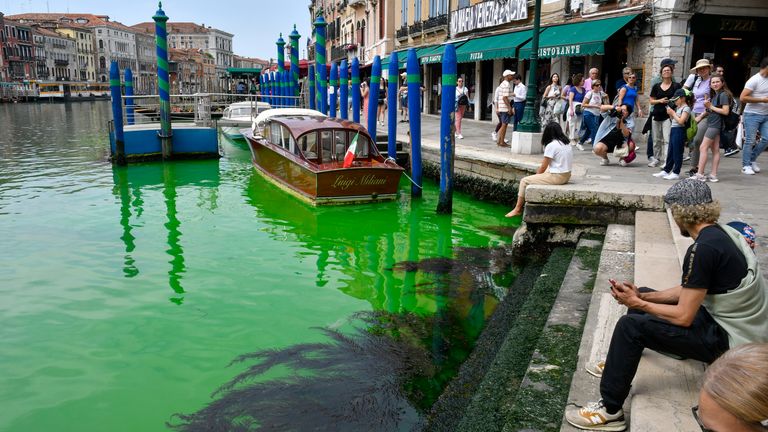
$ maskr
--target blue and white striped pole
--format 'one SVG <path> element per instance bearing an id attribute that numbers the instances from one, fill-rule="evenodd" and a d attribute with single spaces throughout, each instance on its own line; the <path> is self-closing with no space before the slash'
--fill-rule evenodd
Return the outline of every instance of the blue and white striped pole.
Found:
<path id="1" fill-rule="evenodd" d="M 124 73 L 125 79 L 125 85 L 126 107 L 126 119 L 128 125 L 133 125 L 134 121 L 133 94 L 134 96 L 133 79 L 131 68 L 127 68 Z"/>
<path id="2" fill-rule="evenodd" d="M 420 103 L 421 89 L 418 57 L 414 48 L 408 49 L 407 66 L 407 82 L 409 121 L 411 148 L 411 167 L 413 182 L 411 185 L 411 193 L 412 197 L 417 198 L 422 196 L 422 163 L 421 140 L 421 120 Z"/>
<path id="3" fill-rule="evenodd" d="M 331 66 L 330 77 L 330 84 L 334 89 L 332 95 L 329 91 L 329 117 L 337 117 L 336 104 L 338 88 L 338 68 L 336 62 L 332 62 Z"/>
<path id="4" fill-rule="evenodd" d="M 446 44 L 442 64 L 442 88 L 440 134 L 440 153 L 441 165 L 440 190 L 437 209 L 438 213 L 448 214 L 452 212 L 453 177 L 454 171 L 454 156 L 455 152 L 453 127 L 455 115 L 455 97 L 457 74 L 457 66 L 455 48 L 453 44 Z"/>
<path id="5" fill-rule="evenodd" d="M 349 91 L 348 86 L 349 82 L 348 77 L 348 66 L 346 60 L 341 60 L 339 71 L 340 75 L 339 93 L 340 117 L 343 121 L 348 119 L 348 99 Z"/>
<path id="6" fill-rule="evenodd" d="M 388 114 L 388 143 L 387 150 L 389 158 L 396 159 L 396 141 L 397 119 L 397 92 L 399 76 L 399 70 L 398 55 L 395 51 L 391 53 L 389 61 L 388 73 L 389 79 L 387 88 Z"/>
<path id="7" fill-rule="evenodd" d="M 377 136 L 377 121 L 378 95 L 380 90 L 381 70 L 381 62 L 380 58 L 377 54 L 373 60 L 371 77 L 370 78 L 370 83 L 368 107 L 368 117 L 367 121 L 368 125 L 368 131 L 371 136 L 374 145 L 376 144 Z"/>
<path id="8" fill-rule="evenodd" d="M 352 99 L 352 118 L 355 123 L 360 123 L 360 106 L 361 100 L 360 85 L 359 60 L 355 56 L 352 61 L 351 67 Z"/>
<path id="9" fill-rule="evenodd" d="M 114 131 L 116 153 L 114 158 L 118 165 L 126 165 L 124 133 L 122 110 L 122 101 L 120 77 L 119 69 L 117 61 L 112 61 L 110 67 L 110 78 L 109 82 L 110 86 Z"/>

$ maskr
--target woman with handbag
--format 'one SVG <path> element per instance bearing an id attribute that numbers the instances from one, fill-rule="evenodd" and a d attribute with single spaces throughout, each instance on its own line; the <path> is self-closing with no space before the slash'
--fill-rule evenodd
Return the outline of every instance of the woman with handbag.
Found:
<path id="1" fill-rule="evenodd" d="M 653 86 L 650 93 L 651 117 L 652 121 L 651 125 L 653 145 L 648 147 L 648 167 L 655 167 L 661 165 L 666 165 L 667 149 L 670 139 L 670 133 L 672 125 L 669 115 L 667 111 L 668 105 L 675 93 L 682 86 L 672 80 L 673 69 L 671 65 L 666 65 L 661 68 L 661 74 L 662 81 Z"/>
<path id="2" fill-rule="evenodd" d="M 468 90 L 464 84 L 463 78 L 459 77 L 457 81 L 455 97 L 455 127 L 456 131 L 455 135 L 457 139 L 463 139 L 463 136 L 461 132 L 461 123 L 466 110 L 469 105 Z"/>
<path id="3" fill-rule="evenodd" d="M 720 135 L 723 124 L 723 119 L 729 115 L 730 111 L 730 102 L 733 96 L 726 86 L 722 76 L 713 74 L 710 79 L 710 86 L 711 88 L 709 97 L 705 97 L 704 106 L 708 113 L 708 117 L 707 127 L 699 149 L 699 158 L 698 171 L 691 177 L 702 181 L 718 182 L 717 171 L 719 166 L 720 156 Z M 708 176 L 704 176 L 708 155 L 708 150 L 712 150 L 712 170 Z"/>
<path id="4" fill-rule="evenodd" d="M 582 103 L 586 92 L 582 86 L 583 75 L 579 73 L 573 77 L 573 84 L 569 90 L 568 95 L 568 127 L 570 140 L 572 146 L 576 146 L 579 150 L 583 151 L 583 146 L 578 142 L 579 138 L 579 132 L 581 128 L 581 123 L 583 119 L 583 112 Z"/>
<path id="5" fill-rule="evenodd" d="M 550 80 L 550 83 L 545 89 L 542 96 L 543 113 L 540 120 L 541 124 L 545 125 L 553 121 L 558 121 L 558 116 L 555 112 L 556 105 L 560 102 L 561 90 L 559 75 L 556 73 L 552 73 Z"/>

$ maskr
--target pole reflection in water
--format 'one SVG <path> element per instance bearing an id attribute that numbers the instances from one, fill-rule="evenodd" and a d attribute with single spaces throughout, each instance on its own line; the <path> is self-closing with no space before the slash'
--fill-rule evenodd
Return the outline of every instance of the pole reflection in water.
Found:
<path id="1" fill-rule="evenodd" d="M 130 219 L 132 215 L 131 208 L 131 194 L 129 188 L 127 177 L 127 171 L 123 168 L 119 169 L 116 165 L 113 169 L 113 176 L 115 183 L 115 192 L 119 197 L 121 205 L 120 208 L 120 224 L 123 230 L 121 238 L 125 246 L 124 264 L 123 271 L 125 277 L 130 278 L 134 277 L 139 274 L 139 270 L 135 265 L 135 261 L 131 254 L 135 249 L 135 237 L 132 232 L 132 227 L 130 223 Z M 136 200 L 140 200 L 137 195 Z"/>
<path id="2" fill-rule="evenodd" d="M 181 224 L 177 216 L 176 201 L 177 194 L 172 173 L 173 164 L 164 164 L 163 169 L 163 194 L 165 199 L 167 219 L 165 226 L 168 232 L 167 239 L 169 248 L 165 251 L 172 257 L 169 263 L 172 266 L 168 272 L 170 288 L 178 295 L 169 299 L 171 302 L 179 305 L 183 303 L 183 295 L 185 292 L 181 284 L 182 275 L 186 269 L 183 252 L 180 241 L 181 235 L 180 229 Z"/>

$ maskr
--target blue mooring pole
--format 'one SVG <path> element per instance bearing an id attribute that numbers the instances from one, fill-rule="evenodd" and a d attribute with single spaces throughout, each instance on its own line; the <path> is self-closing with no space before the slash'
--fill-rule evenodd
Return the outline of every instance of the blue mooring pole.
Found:
<path id="1" fill-rule="evenodd" d="M 160 119 L 161 126 L 159 136 L 161 141 L 162 157 L 164 160 L 170 158 L 172 153 L 172 129 L 170 113 L 171 109 L 170 98 L 169 73 L 167 39 L 167 34 L 166 25 L 168 18 L 162 9 L 162 2 L 159 3 L 158 9 L 153 17 L 155 23 L 156 45 L 157 66 L 158 86 L 160 99 L 159 103 Z"/>
<path id="2" fill-rule="evenodd" d="M 315 69 L 313 65 L 308 65 L 308 95 L 309 109 L 315 110 L 316 108 L 315 100 L 316 96 L 315 79 Z"/>
<path id="3" fill-rule="evenodd" d="M 411 185 L 411 193 L 412 197 L 417 198 L 422 196 L 422 164 L 421 141 L 421 110 L 420 106 L 421 90 L 419 66 L 419 61 L 415 49 L 412 48 L 408 50 L 407 65 L 407 80 L 409 123 L 411 147 L 411 167 L 413 183 Z"/>
<path id="4" fill-rule="evenodd" d="M 319 95 L 321 112 L 328 115 L 327 81 L 326 50 L 326 26 L 327 24 L 322 16 L 318 16 L 314 23 L 316 38 L 315 52 L 316 64 L 318 75 Z"/>
<path id="5" fill-rule="evenodd" d="M 339 92 L 340 118 L 344 120 L 348 120 L 348 99 L 349 91 L 348 84 L 349 86 L 348 73 L 348 66 L 346 60 L 342 60 L 339 69 L 340 77 Z"/>
<path id="6" fill-rule="evenodd" d="M 110 85 L 114 132 L 116 153 L 114 159 L 118 165 L 126 165 L 124 131 L 123 125 L 120 75 L 117 61 L 112 61 L 110 67 Z"/>
<path id="7" fill-rule="evenodd" d="M 388 73 L 389 79 L 387 89 L 388 112 L 388 140 L 387 153 L 390 158 L 395 159 L 397 155 L 396 150 L 397 111 L 397 93 L 399 77 L 399 70 L 398 55 L 395 51 L 391 53 L 389 61 Z"/>
<path id="8" fill-rule="evenodd" d="M 329 92 L 329 117 L 337 117 L 336 107 L 336 103 L 338 90 L 338 68 L 336 62 L 332 62 L 331 66 L 330 75 L 330 84 L 333 88 L 333 93 Z"/>
<path id="9" fill-rule="evenodd" d="M 368 131 L 373 141 L 373 145 L 376 145 L 377 137 L 377 121 L 378 97 L 380 89 L 381 73 L 381 62 L 380 58 L 377 54 L 373 59 L 372 70 L 370 80 L 369 98 L 368 105 L 368 117 L 367 121 L 368 125 Z"/>
<path id="10" fill-rule="evenodd" d="M 293 31 L 289 34 L 290 46 L 290 87 L 291 91 L 289 92 L 291 96 L 295 98 L 299 96 L 299 60 L 298 56 L 299 54 L 298 47 L 300 36 L 296 29 L 296 25 L 294 25 Z M 291 105 L 295 106 L 299 106 L 297 99 L 292 99 Z"/>
<path id="11" fill-rule="evenodd" d="M 289 70 L 285 70 L 280 73 L 281 77 L 281 86 L 282 106 L 285 107 L 289 106 L 287 97 L 288 93 L 289 79 Z"/>
<path id="12" fill-rule="evenodd" d="M 259 88 L 260 100 L 265 101 L 266 103 L 265 94 L 265 87 L 264 76 L 263 71 L 259 76 Z"/>
<path id="13" fill-rule="evenodd" d="M 352 99 L 352 118 L 355 123 L 360 123 L 360 106 L 361 100 L 360 87 L 359 60 L 355 56 L 352 61 L 351 67 Z"/>
<path id="14" fill-rule="evenodd" d="M 134 118 L 133 97 L 134 93 L 133 84 L 133 78 L 131 69 L 127 68 L 124 73 L 125 81 L 126 111 L 126 119 L 128 125 L 134 125 Z"/>
<path id="15" fill-rule="evenodd" d="M 284 97 L 286 93 L 284 74 L 285 68 L 284 69 L 285 61 L 285 46 L 286 44 L 282 37 L 282 33 L 280 33 L 277 42 L 276 40 L 277 52 L 277 59 L 278 89 L 278 94 L 280 97 L 280 106 L 284 107 L 286 106 Z"/>
<path id="16" fill-rule="evenodd" d="M 455 97 L 457 74 L 457 66 L 455 48 L 453 44 L 446 44 L 442 64 L 442 88 L 440 134 L 440 156 L 441 164 L 440 191 L 437 209 L 438 213 L 448 214 L 452 212 L 452 203 L 455 145 L 453 131 L 455 114 Z"/>

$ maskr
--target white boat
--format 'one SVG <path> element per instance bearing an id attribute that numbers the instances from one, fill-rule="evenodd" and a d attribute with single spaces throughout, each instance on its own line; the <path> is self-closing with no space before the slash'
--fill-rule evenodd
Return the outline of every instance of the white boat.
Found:
<path id="1" fill-rule="evenodd" d="M 237 102 L 230 105 L 225 109 L 219 123 L 221 125 L 222 133 L 230 139 L 245 139 L 241 133 L 240 129 L 249 127 L 257 116 L 261 113 L 272 108 L 267 102 L 245 101 L 243 102 Z"/>

